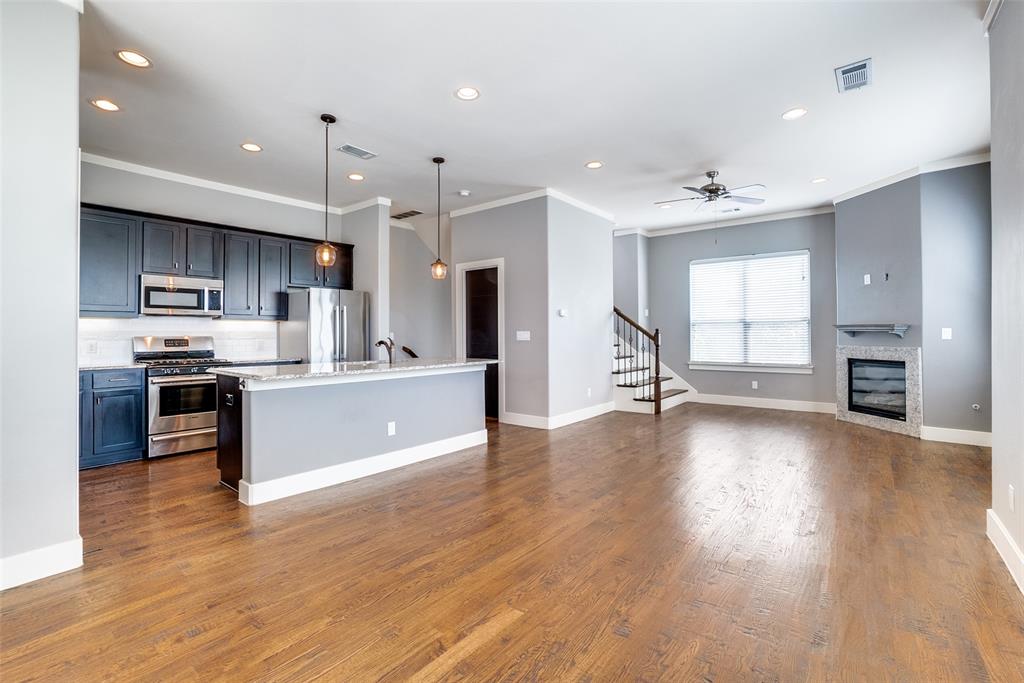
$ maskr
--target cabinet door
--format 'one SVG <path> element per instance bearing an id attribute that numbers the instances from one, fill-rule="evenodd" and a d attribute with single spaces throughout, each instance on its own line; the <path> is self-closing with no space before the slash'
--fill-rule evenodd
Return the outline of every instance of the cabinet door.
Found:
<path id="1" fill-rule="evenodd" d="M 308 242 L 291 242 L 289 245 L 290 263 L 288 284 L 298 287 L 318 287 L 323 285 L 323 268 L 315 262 L 315 251 L 316 245 Z"/>
<path id="2" fill-rule="evenodd" d="M 92 436 L 93 432 L 92 425 L 92 393 L 91 384 L 92 380 L 90 372 L 80 372 L 79 393 L 79 453 L 80 461 L 92 454 Z"/>
<path id="3" fill-rule="evenodd" d="M 258 276 L 258 241 L 255 237 L 234 233 L 226 233 L 225 239 L 223 312 L 225 316 L 242 317 L 253 317 L 257 316 Z"/>
<path id="4" fill-rule="evenodd" d="M 185 269 L 185 260 L 184 245 L 185 237 L 183 228 L 180 224 L 151 220 L 144 220 L 142 224 L 143 240 L 143 271 L 149 273 L 176 275 L 184 275 Z"/>
<path id="5" fill-rule="evenodd" d="M 138 314 L 139 283 L 139 226 L 137 218 L 110 213 L 82 210 L 80 222 L 80 314 L 87 315 L 118 316 L 134 316 Z"/>
<path id="6" fill-rule="evenodd" d="M 222 231 L 213 229 L 194 226 L 186 226 L 186 275 L 196 277 L 203 277 L 220 279 L 223 274 L 223 246 L 224 235 Z"/>
<path id="7" fill-rule="evenodd" d="M 262 238 L 259 241 L 259 317 L 275 319 L 287 319 L 288 255 L 288 243 L 281 240 Z"/>
<path id="8" fill-rule="evenodd" d="M 337 254 L 337 258 L 334 265 L 324 269 L 324 286 L 334 288 L 349 289 L 353 289 L 352 270 L 352 245 L 344 244 L 336 244 Z"/>
<path id="9" fill-rule="evenodd" d="M 123 389 L 93 391 L 93 454 L 98 455 L 120 451 L 144 448 L 145 442 L 144 388 L 140 387 Z"/>

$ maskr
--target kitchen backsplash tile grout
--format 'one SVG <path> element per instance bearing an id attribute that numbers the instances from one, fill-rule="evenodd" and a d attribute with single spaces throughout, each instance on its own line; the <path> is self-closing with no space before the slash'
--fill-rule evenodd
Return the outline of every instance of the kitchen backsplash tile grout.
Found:
<path id="1" fill-rule="evenodd" d="M 190 335 L 206 335 L 213 336 L 217 356 L 232 360 L 274 359 L 278 357 L 278 323 L 273 321 L 216 320 L 185 317 L 142 316 L 138 318 L 80 318 L 78 333 L 78 361 L 80 366 L 126 363 L 132 360 L 131 337 L 147 335 L 179 336 Z"/>

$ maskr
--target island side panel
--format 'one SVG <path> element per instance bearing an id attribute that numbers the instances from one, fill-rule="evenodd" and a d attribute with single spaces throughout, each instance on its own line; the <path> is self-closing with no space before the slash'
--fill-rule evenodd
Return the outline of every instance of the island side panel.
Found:
<path id="1" fill-rule="evenodd" d="M 244 392 L 240 391 L 238 378 L 220 375 L 217 379 L 218 398 L 217 433 L 217 466 L 220 471 L 220 482 L 236 491 L 243 474 L 243 408 Z"/>
<path id="2" fill-rule="evenodd" d="M 484 374 L 481 366 L 463 372 L 371 381 L 245 392 L 245 425 L 248 448 L 244 478 L 249 484 L 256 484 L 337 465 L 478 433 L 486 429 L 484 410 Z M 396 432 L 392 437 L 387 434 L 389 421 L 396 422 Z"/>

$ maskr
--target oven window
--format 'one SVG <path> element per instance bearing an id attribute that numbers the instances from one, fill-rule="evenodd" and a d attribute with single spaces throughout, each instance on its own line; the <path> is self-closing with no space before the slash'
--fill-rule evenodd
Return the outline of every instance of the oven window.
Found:
<path id="1" fill-rule="evenodd" d="M 148 287 L 146 291 L 146 307 L 187 309 L 202 309 L 203 291 L 194 289 L 171 289 Z"/>
<path id="2" fill-rule="evenodd" d="M 159 397 L 159 417 L 171 417 L 179 415 L 187 415 L 195 413 L 212 412 L 216 410 L 216 383 L 203 383 L 205 384 L 166 385 L 160 386 Z"/>

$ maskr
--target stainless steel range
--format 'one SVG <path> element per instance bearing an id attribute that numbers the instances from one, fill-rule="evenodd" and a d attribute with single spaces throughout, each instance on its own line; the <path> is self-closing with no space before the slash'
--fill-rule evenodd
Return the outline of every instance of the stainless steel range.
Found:
<path id="1" fill-rule="evenodd" d="M 189 451 L 216 448 L 217 418 L 217 389 L 216 376 L 206 372 L 213 367 L 231 365 L 230 361 L 215 357 L 212 337 L 202 336 L 164 337 L 133 337 L 133 349 L 135 361 L 145 365 L 147 378 L 149 457 L 157 457 Z"/>

